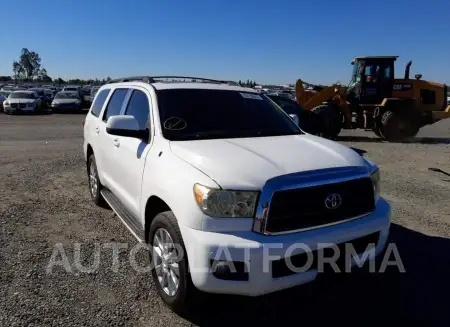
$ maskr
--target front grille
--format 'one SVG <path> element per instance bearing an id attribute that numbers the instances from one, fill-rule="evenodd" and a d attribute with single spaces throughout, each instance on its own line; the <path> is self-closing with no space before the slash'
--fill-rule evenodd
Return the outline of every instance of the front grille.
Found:
<path id="1" fill-rule="evenodd" d="M 341 271 L 345 270 L 346 259 L 352 254 L 360 255 L 374 247 L 378 244 L 380 233 L 376 232 L 350 241 L 338 244 L 336 248 L 331 247 L 322 249 L 323 252 L 319 255 L 319 250 L 312 250 L 312 261 L 305 252 L 289 257 L 289 264 L 287 258 L 272 261 L 271 265 L 272 267 L 272 278 L 278 278 L 295 274 L 298 269 L 304 269 L 304 271 L 319 269 L 319 258 L 333 258 L 335 253 L 338 253 L 336 264 Z M 352 249 L 355 251 L 347 253 L 348 249 Z M 346 247 L 346 244 L 351 245 L 351 247 Z M 291 267 L 295 268 L 294 271 Z"/>
<path id="2" fill-rule="evenodd" d="M 267 219 L 266 232 L 271 233 L 277 233 L 310 228 L 317 227 L 334 223 L 352 218 L 372 212 L 375 208 L 373 185 L 371 179 L 367 177 L 336 183 L 274 192 L 270 205 Z M 327 197 L 332 194 L 340 195 L 341 205 L 334 209 L 327 208 L 325 201 Z"/>
<path id="3" fill-rule="evenodd" d="M 11 103 L 11 108 L 16 109 L 20 108 L 21 109 L 25 109 L 27 105 L 26 103 Z"/>
<path id="4" fill-rule="evenodd" d="M 56 105 L 57 108 L 72 109 L 78 107 L 73 103 L 61 103 Z"/>

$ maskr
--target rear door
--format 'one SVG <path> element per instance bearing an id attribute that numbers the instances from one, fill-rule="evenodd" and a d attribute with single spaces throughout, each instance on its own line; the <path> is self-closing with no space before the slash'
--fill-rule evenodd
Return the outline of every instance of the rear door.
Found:
<path id="1" fill-rule="evenodd" d="M 114 177 L 121 171 L 116 171 L 115 155 L 115 151 L 118 137 L 111 135 L 106 132 L 106 125 L 109 118 L 120 114 L 128 98 L 129 88 L 115 88 L 109 98 L 108 103 L 103 113 L 101 120 L 98 121 L 98 142 L 96 158 L 99 172 L 102 176 L 101 179 L 104 185 L 114 193 L 118 189 L 117 182 Z"/>
<path id="2" fill-rule="evenodd" d="M 111 90 L 108 88 L 104 88 L 98 95 L 91 106 L 90 110 L 86 117 L 84 125 L 84 149 L 86 154 L 87 149 L 87 145 L 90 144 L 93 150 L 96 157 L 97 165 L 100 163 L 100 156 L 97 156 L 97 150 L 99 147 L 98 142 L 101 119 L 101 114 L 104 106 L 109 95 Z M 103 182 L 101 175 L 100 178 Z M 101 173 L 99 170 L 99 176 Z M 88 158 L 85 159 L 88 160 Z"/>

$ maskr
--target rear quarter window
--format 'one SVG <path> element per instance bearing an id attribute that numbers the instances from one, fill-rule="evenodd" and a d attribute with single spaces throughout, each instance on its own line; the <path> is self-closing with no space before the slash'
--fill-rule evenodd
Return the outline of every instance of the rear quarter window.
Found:
<path id="1" fill-rule="evenodd" d="M 98 93 L 91 107 L 91 114 L 92 114 L 97 117 L 99 117 L 100 114 L 104 104 L 109 94 L 110 90 L 111 89 L 103 89 L 102 91 Z"/>

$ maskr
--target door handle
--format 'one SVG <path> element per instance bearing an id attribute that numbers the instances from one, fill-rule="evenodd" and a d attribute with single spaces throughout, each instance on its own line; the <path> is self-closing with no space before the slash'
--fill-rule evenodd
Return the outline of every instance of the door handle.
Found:
<path id="1" fill-rule="evenodd" d="M 99 127 L 97 127 L 99 126 L 95 127 L 95 133 L 98 134 L 99 134 Z"/>
<path id="2" fill-rule="evenodd" d="M 119 139 L 118 138 L 114 138 L 113 141 L 113 143 L 115 147 L 119 147 L 120 145 Z"/>

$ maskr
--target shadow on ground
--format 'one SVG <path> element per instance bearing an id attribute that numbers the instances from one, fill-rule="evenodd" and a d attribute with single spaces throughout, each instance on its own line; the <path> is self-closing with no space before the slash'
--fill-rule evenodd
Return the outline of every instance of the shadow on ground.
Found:
<path id="1" fill-rule="evenodd" d="M 214 296 L 202 307 L 191 312 L 187 319 L 200 326 L 297 326 L 311 324 L 315 326 L 350 326 L 385 325 L 397 322 L 404 326 L 450 326 L 450 316 L 448 312 L 448 295 L 450 291 L 450 239 L 429 236 L 392 224 L 390 241 L 396 244 L 407 273 L 400 273 L 397 267 L 389 267 L 384 274 L 370 274 L 362 270 L 348 274 L 323 277 L 310 284 L 258 298 L 248 298 L 232 296 Z"/>
<path id="2" fill-rule="evenodd" d="M 410 143 L 429 144 L 450 144 L 450 138 L 428 137 L 417 137 L 413 138 L 400 142 L 389 142 L 375 136 L 369 137 L 371 136 L 338 136 L 336 141 L 355 142 L 360 142 L 383 143 L 399 143 L 406 144 Z"/>

